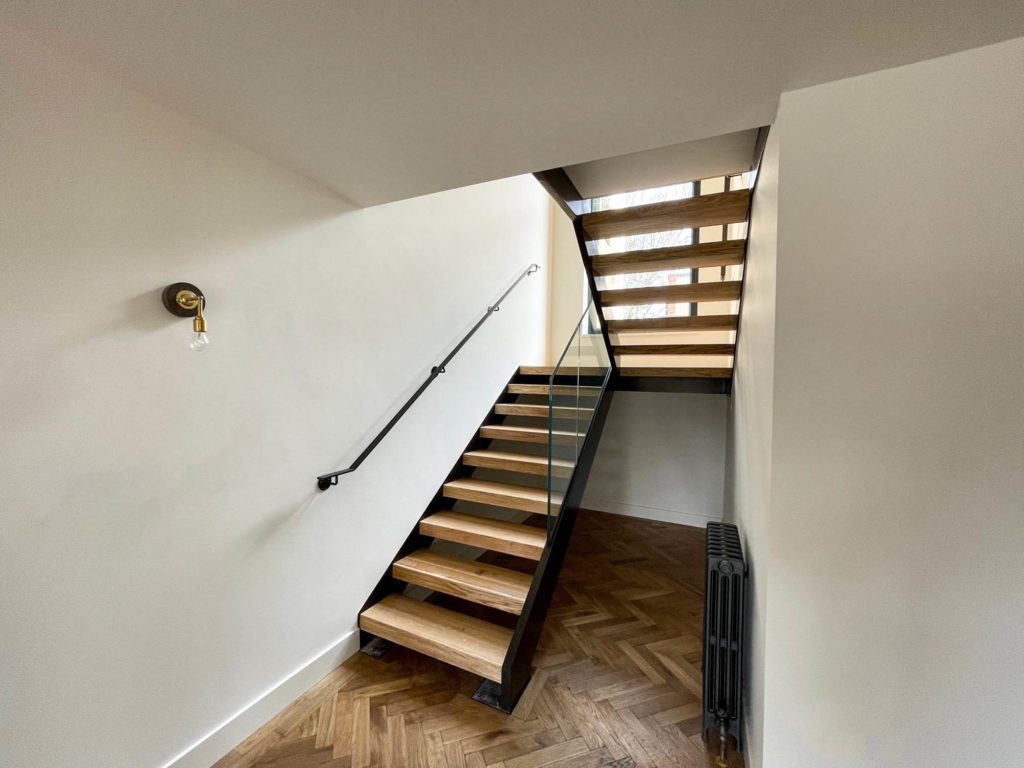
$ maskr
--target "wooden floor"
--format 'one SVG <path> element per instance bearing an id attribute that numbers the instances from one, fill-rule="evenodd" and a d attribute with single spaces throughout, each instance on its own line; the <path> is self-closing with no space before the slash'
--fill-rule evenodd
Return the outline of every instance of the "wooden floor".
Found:
<path id="1" fill-rule="evenodd" d="M 513 715 L 505 715 L 469 699 L 480 679 L 407 650 L 395 647 L 380 661 L 359 652 L 217 763 L 214 768 L 408 767 L 479 768 L 682 766 L 715 766 L 700 739 L 701 627 L 704 534 L 703 530 L 585 511 L 580 515 L 535 661 L 537 669 Z"/>

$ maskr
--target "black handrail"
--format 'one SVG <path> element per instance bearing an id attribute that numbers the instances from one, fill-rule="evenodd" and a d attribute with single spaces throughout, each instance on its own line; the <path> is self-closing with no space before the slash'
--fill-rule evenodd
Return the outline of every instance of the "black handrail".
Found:
<path id="1" fill-rule="evenodd" d="M 318 476 L 317 481 L 318 488 L 323 491 L 337 484 L 339 477 L 355 471 L 409 409 L 419 397 L 440 374 L 445 372 L 446 366 L 493 313 L 498 311 L 502 302 L 523 279 L 539 270 L 539 266 L 535 263 L 529 266 L 501 296 L 493 305 L 489 306 L 483 316 L 444 359 L 432 368 L 427 378 L 357 457 L 348 468 L 334 472 Z"/>

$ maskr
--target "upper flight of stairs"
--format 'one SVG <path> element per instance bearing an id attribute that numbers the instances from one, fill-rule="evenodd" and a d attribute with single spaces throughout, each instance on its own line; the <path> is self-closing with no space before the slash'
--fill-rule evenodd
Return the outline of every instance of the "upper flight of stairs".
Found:
<path id="1" fill-rule="evenodd" d="M 581 214 L 579 227 L 586 239 L 586 259 L 598 286 L 597 300 L 605 315 L 612 347 L 622 376 L 731 378 L 738 304 L 742 288 L 741 271 L 745 253 L 745 239 L 729 239 L 730 225 L 745 224 L 750 204 L 749 189 L 730 189 L 671 201 Z M 598 241 L 613 237 L 622 237 L 685 229 L 692 231 L 692 245 L 599 253 Z M 614 310 L 643 307 L 658 304 L 667 305 L 663 315 L 682 309 L 685 314 L 619 320 Z M 654 285 L 620 288 L 608 286 L 613 279 L 631 275 L 641 276 Z M 678 270 L 690 270 L 690 282 L 678 282 Z M 739 180 L 722 180 L 725 189 Z M 706 189 L 711 185 L 702 182 L 693 186 Z M 675 275 L 660 282 L 660 274 Z"/>
<path id="2" fill-rule="evenodd" d="M 587 435 L 599 404 L 604 369 L 596 369 L 578 390 L 575 378 L 557 379 L 553 390 L 548 381 L 551 369 L 523 366 L 506 388 L 372 595 L 358 618 L 364 644 L 375 637 L 399 644 L 471 672 L 497 684 L 503 684 L 503 667 L 530 591 L 545 565 L 545 553 L 553 521 L 559 520 L 566 485 L 575 472 L 579 446 Z M 556 449 L 549 466 L 553 481 L 549 522 L 548 395 L 553 397 Z M 475 559 L 480 550 L 505 558 L 500 565 Z M 426 600 L 419 598 L 426 591 L 431 591 Z"/>
<path id="3" fill-rule="evenodd" d="M 656 190 L 634 192 L 622 189 L 623 197 L 583 198 L 563 168 L 534 174 L 573 221 L 584 265 L 588 273 L 610 347 L 625 383 L 634 378 L 711 379 L 729 380 L 732 375 L 746 245 L 747 226 L 752 194 L 748 167 L 738 167 L 729 175 L 699 180 L 679 179 L 682 198 L 645 202 L 661 193 Z"/>

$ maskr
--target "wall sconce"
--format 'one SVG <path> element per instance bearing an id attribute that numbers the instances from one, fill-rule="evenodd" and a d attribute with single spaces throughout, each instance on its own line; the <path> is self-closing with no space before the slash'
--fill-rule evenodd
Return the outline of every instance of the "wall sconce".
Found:
<path id="1" fill-rule="evenodd" d="M 162 293 L 162 302 L 166 309 L 173 314 L 180 317 L 193 317 L 194 336 L 189 345 L 193 351 L 202 351 L 210 344 L 206 331 L 206 321 L 203 313 L 205 308 L 205 296 L 196 286 L 188 283 L 179 282 L 167 286 Z"/>

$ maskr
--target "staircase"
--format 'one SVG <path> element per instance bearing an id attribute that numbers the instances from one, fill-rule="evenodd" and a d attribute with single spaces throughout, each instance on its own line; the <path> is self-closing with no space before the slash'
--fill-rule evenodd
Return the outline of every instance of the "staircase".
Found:
<path id="1" fill-rule="evenodd" d="M 376 654 L 390 641 L 480 676 L 484 680 L 475 699 L 510 712 L 530 677 L 530 662 L 552 593 L 612 393 L 610 366 L 586 368 L 521 367 L 505 388 L 361 611 L 358 621 L 363 649 Z"/>
<path id="2" fill-rule="evenodd" d="M 728 392 L 732 371 L 751 194 L 748 173 L 740 172 L 636 193 L 583 199 L 563 168 L 536 174 L 573 222 L 592 298 L 555 367 L 520 367 L 504 389 L 364 605 L 358 620 L 363 651 L 380 655 L 393 642 L 481 677 L 476 699 L 510 713 L 530 678 L 531 664 L 614 390 L 659 387 L 650 382 L 690 382 L 689 391 Z M 350 468 L 317 478 L 321 490 L 337 483 L 337 477 L 353 470 L 413 401 L 409 402 Z M 413 398 L 425 389 L 497 306 L 493 304 L 471 333 L 432 372 Z"/>
<path id="3" fill-rule="evenodd" d="M 717 177 L 685 181 L 655 189 L 583 198 L 564 168 L 534 174 L 572 221 L 607 345 L 615 359 L 620 388 L 673 388 L 697 391 L 728 391 L 731 383 L 742 286 L 752 179 L 759 148 L 752 163 Z M 670 379 L 684 386 L 671 386 Z"/>

